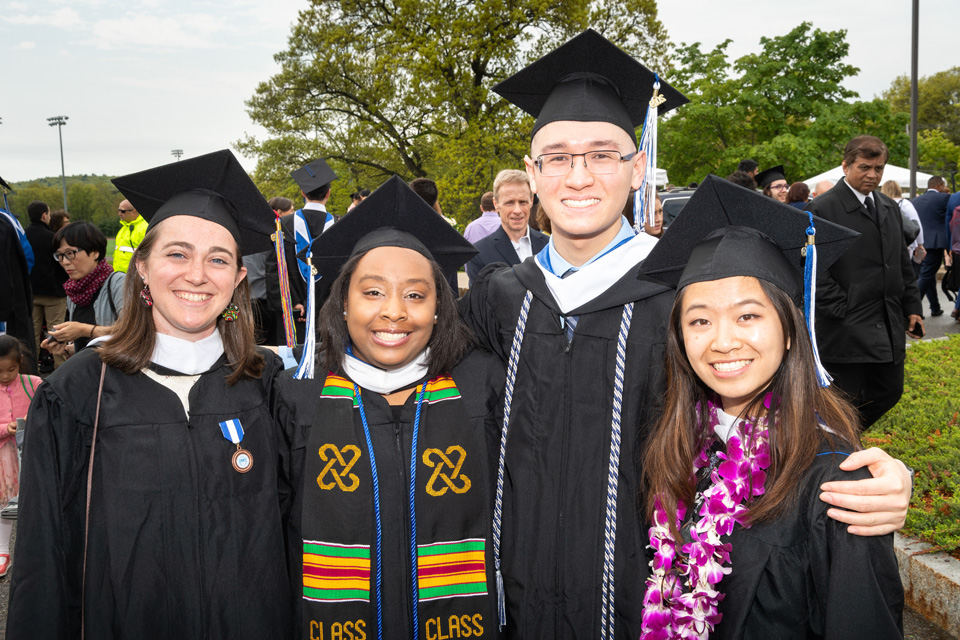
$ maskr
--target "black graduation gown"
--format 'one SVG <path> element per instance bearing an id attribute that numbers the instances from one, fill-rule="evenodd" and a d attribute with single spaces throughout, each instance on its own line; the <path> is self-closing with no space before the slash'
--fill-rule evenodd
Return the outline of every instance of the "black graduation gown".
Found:
<path id="1" fill-rule="evenodd" d="M 384 638 L 408 638 L 412 628 L 409 501 L 410 451 L 417 394 L 411 394 L 396 417 L 393 408 L 378 393 L 364 392 L 362 398 L 376 458 L 379 480 L 382 533 L 382 597 Z M 485 441 L 486 434 L 494 432 L 502 395 L 505 374 L 499 359 L 487 353 L 473 350 L 451 372 L 468 413 L 462 422 L 465 435 L 473 434 L 474 447 L 487 454 L 492 444 Z M 327 374 L 318 372 L 314 380 L 294 380 L 289 370 L 281 375 L 278 382 L 277 419 L 283 428 L 290 456 L 285 462 L 294 489 L 302 487 L 307 443 L 310 429 L 323 428 L 323 416 L 319 398 Z M 303 506 L 301 492 L 297 492 L 287 532 L 291 585 L 299 609 L 302 586 L 302 537 L 300 527 Z M 496 596 L 491 543 L 487 543 L 487 560 L 488 610 L 484 611 L 482 625 L 485 630 L 496 630 Z M 472 485 L 486 492 L 484 522 L 492 522 L 489 478 L 481 478 Z M 354 420 L 359 439 L 363 439 L 362 425 L 358 416 Z M 441 634 L 443 627 L 426 627 L 427 637 L 433 631 Z M 375 626 L 367 629 L 367 638 L 376 638 Z M 374 514 L 372 503 L 368 514 L 373 524 Z M 373 599 L 371 597 L 371 619 L 375 619 Z M 422 628 L 427 624 L 421 613 L 420 622 Z"/>
<path id="2" fill-rule="evenodd" d="M 108 367 L 105 378 L 94 466 L 86 572 L 86 637 L 107 640 L 114 638 L 261 640 L 292 634 L 292 605 L 284 553 L 278 472 L 279 436 L 269 412 L 269 396 L 280 365 L 278 357 L 265 352 L 266 366 L 261 380 L 243 380 L 230 388 L 224 378 L 230 372 L 224 357 L 197 380 L 190 392 L 190 420 L 176 394 L 143 373 L 130 376 Z M 86 349 L 60 367 L 38 390 L 30 408 L 21 475 L 22 502 L 6 637 L 21 639 L 79 638 L 87 471 L 101 365 L 97 349 Z M 236 446 L 223 438 L 218 422 L 238 417 L 246 433 L 241 445 L 254 455 L 251 471 L 240 475 L 230 464 Z M 157 367 L 158 373 L 177 374 Z"/>
<path id="3" fill-rule="evenodd" d="M 593 638 L 600 633 L 605 512 L 617 341 L 624 303 L 636 301 L 627 347 L 618 494 L 617 534 L 615 560 L 615 636 L 635 640 L 640 634 L 644 582 L 648 573 L 644 550 L 646 543 L 638 504 L 639 452 L 644 431 L 655 417 L 664 392 L 663 363 L 666 328 L 675 292 L 661 282 L 638 279 L 636 266 L 599 297 L 576 311 L 580 316 L 573 341 L 568 343 L 559 321 L 558 310 L 536 263 L 530 259 L 510 269 L 494 265 L 483 270 L 461 303 L 461 311 L 482 342 L 506 362 L 526 289 L 533 292 L 514 391 L 506 461 L 502 535 L 502 564 L 508 612 L 507 631 L 510 637 L 537 638 Z"/>
<path id="4" fill-rule="evenodd" d="M 830 453 L 831 449 L 825 445 L 799 484 L 799 498 L 788 510 L 774 520 L 745 529 L 738 525 L 730 536 L 732 572 L 721 581 L 718 589 L 726 595 L 719 608 L 724 617 L 711 637 L 719 640 L 818 639 L 842 640 L 857 638 L 877 640 L 902 638 L 903 591 L 893 547 L 893 536 L 863 537 L 847 533 L 845 525 L 826 516 L 828 505 L 819 499 L 819 487 L 823 482 L 869 478 L 869 471 L 842 472 L 838 467 L 844 456 Z"/>
<path id="5" fill-rule="evenodd" d="M 0 222 L 0 321 L 6 322 L 6 332 L 20 340 L 27 351 L 24 361 L 29 373 L 36 373 L 37 354 L 34 353 L 35 347 L 34 327 L 32 319 L 33 295 L 26 258 L 17 233 L 13 226 L 3 218 Z"/>

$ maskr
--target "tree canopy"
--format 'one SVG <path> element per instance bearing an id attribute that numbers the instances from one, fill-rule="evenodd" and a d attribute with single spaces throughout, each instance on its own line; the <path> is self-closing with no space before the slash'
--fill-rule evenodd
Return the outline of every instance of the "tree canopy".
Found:
<path id="1" fill-rule="evenodd" d="M 843 146 L 855 135 L 872 134 L 882 138 L 891 150 L 891 162 L 905 164 L 909 157 L 909 141 L 903 128 L 908 118 L 893 112 L 886 100 L 850 101 L 858 95 L 842 86 L 846 79 L 860 70 L 844 62 L 849 48 L 845 30 L 821 31 L 805 21 L 785 35 L 760 38 L 761 50 L 730 62 L 726 51 L 731 41 L 727 40 L 710 51 L 703 51 L 699 42 L 678 47 L 675 66 L 666 78 L 692 100 L 661 123 L 658 164 L 667 170 L 672 183 L 700 182 L 707 173 L 725 176 L 735 170 L 740 159 L 753 158 L 763 167 L 784 164 L 788 180 L 792 182 L 820 173 L 841 163 Z"/>
<path id="2" fill-rule="evenodd" d="M 112 184 L 109 176 L 86 175 L 66 176 L 68 209 L 72 221 L 85 220 L 97 225 L 108 237 L 115 235 L 120 226 L 117 214 L 117 206 L 124 198 Z M 60 175 L 21 183 L 12 183 L 13 193 L 8 193 L 8 197 L 11 213 L 18 216 L 24 226 L 28 225 L 27 206 L 35 200 L 46 202 L 52 212 L 63 207 L 63 199 Z"/>
<path id="3" fill-rule="evenodd" d="M 301 12 L 289 38 L 287 49 L 274 56 L 282 71 L 260 85 L 247 104 L 252 120 L 267 130 L 268 138 L 247 137 L 237 143 L 238 150 L 259 159 L 254 179 L 265 194 L 295 196 L 299 192 L 287 176 L 292 169 L 316 157 L 325 157 L 341 177 L 332 190 L 332 210 L 345 211 L 349 192 L 362 187 L 375 187 L 394 173 L 407 180 L 423 176 L 437 180 L 445 213 L 465 222 L 476 215 L 478 200 L 501 168 L 519 168 L 529 142 L 530 120 L 490 91 L 493 85 L 590 25 L 656 70 L 666 67 L 667 36 L 657 17 L 655 0 L 572 0 L 562 3 L 539 0 L 432 0 L 310 0 L 309 8 Z"/>

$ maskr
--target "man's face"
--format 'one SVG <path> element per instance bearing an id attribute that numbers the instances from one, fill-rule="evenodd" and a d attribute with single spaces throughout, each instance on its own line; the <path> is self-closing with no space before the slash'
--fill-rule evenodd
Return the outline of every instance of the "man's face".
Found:
<path id="1" fill-rule="evenodd" d="M 118 207 L 118 215 L 121 221 L 127 222 L 131 222 L 137 218 L 138 214 L 131 204 L 128 200 L 123 200 Z"/>
<path id="2" fill-rule="evenodd" d="M 583 156 L 574 156 L 573 167 L 563 176 L 543 176 L 535 161 L 542 154 L 555 153 L 582 154 L 587 152 L 603 150 L 618 151 L 623 157 L 636 152 L 636 144 L 625 131 L 612 123 L 557 121 L 543 126 L 536 134 L 531 144 L 531 156 L 524 159 L 527 172 L 533 181 L 542 206 L 550 220 L 554 238 L 561 253 L 567 242 L 579 242 L 582 249 L 600 251 L 619 231 L 621 214 L 631 189 L 639 188 L 644 177 L 646 158 L 644 153 L 638 153 L 629 161 L 621 162 L 616 173 L 595 175 L 584 164 Z"/>
<path id="3" fill-rule="evenodd" d="M 494 204 L 501 220 L 501 224 L 509 236 L 514 239 L 525 236 L 532 204 L 532 193 L 528 184 L 518 183 L 507 183 L 501 185 L 494 199 Z"/>
<path id="4" fill-rule="evenodd" d="M 865 195 L 870 194 L 880 185 L 886 161 L 882 155 L 874 158 L 866 158 L 860 154 L 852 164 L 843 163 L 842 167 L 845 175 L 845 179 L 849 186 Z"/>

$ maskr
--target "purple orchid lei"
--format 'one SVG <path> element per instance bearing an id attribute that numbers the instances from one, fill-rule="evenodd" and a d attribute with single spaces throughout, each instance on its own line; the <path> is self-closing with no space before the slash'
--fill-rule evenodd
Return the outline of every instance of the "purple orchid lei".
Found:
<path id="1" fill-rule="evenodd" d="M 654 524 L 649 530 L 650 547 L 654 552 L 651 576 L 647 579 L 640 640 L 706 639 L 722 617 L 717 608 L 725 596 L 714 588 L 729 571 L 731 544 L 722 542 L 720 537 L 731 534 L 736 523 L 748 528 L 746 502 L 762 494 L 770 461 L 766 420 L 762 419 L 755 424 L 740 420 L 726 444 L 726 451 L 717 454 L 721 462 L 711 474 L 712 485 L 703 492 L 699 511 L 700 519 L 691 527 L 692 542 L 681 545 L 682 556 L 677 554 L 677 544 L 670 531 L 668 516 L 659 499 L 655 501 Z M 709 465 L 709 451 L 716 438 L 710 436 L 694 462 L 694 473 Z M 712 435 L 718 422 L 718 405 L 709 400 L 707 433 Z M 680 501 L 675 516 L 676 527 L 681 529 L 687 507 Z M 770 407 L 771 395 L 767 394 L 763 405 Z"/>

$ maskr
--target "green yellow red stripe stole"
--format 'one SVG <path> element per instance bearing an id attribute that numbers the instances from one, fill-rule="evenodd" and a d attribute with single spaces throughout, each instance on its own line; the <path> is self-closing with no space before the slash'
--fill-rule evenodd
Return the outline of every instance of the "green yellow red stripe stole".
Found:
<path id="1" fill-rule="evenodd" d="M 418 432 L 415 488 L 418 619 L 417 639 L 493 637 L 497 626 L 488 589 L 492 584 L 488 570 L 491 518 L 486 483 L 484 434 L 474 428 L 453 378 L 441 375 L 426 383 Z M 316 414 L 307 437 L 301 525 L 303 549 L 302 634 L 303 638 L 377 638 L 377 613 L 375 599 L 376 548 L 373 521 L 373 491 L 370 461 L 352 381 L 330 372 L 324 382 Z M 409 571 L 411 547 L 409 522 L 382 521 L 382 537 L 386 563 L 395 558 L 398 539 L 407 551 L 402 557 L 404 570 L 385 570 L 381 587 L 382 600 L 405 598 L 411 601 L 412 577 Z M 384 483 L 410 477 L 410 449 L 407 445 L 400 460 L 396 451 L 374 449 L 381 489 L 381 509 Z M 383 620 L 384 637 L 411 637 L 410 620 Z M 367 413 L 373 400 L 373 392 L 361 391 Z M 413 424 L 400 425 L 409 437 Z M 416 402 L 416 392 L 408 402 Z"/>

